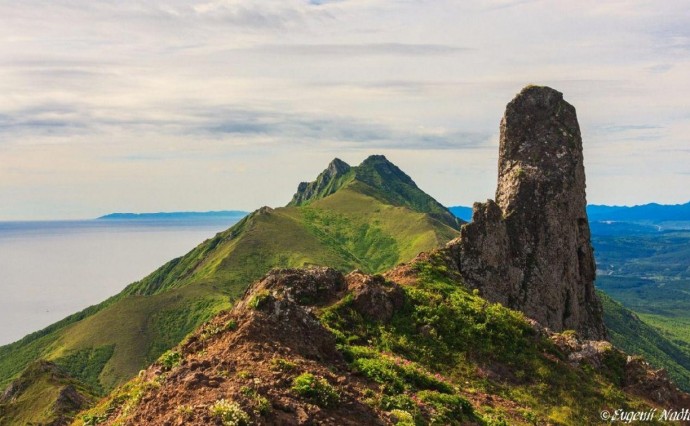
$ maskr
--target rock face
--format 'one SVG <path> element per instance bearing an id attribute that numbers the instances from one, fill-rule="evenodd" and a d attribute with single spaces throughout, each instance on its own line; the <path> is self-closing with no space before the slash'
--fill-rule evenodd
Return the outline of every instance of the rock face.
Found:
<path id="1" fill-rule="evenodd" d="M 352 295 L 352 307 L 357 314 L 383 321 L 389 319 L 393 310 L 400 309 L 403 302 L 403 290 L 395 283 L 356 271 L 346 276 L 334 269 L 321 267 L 306 269 L 275 269 L 250 286 L 242 298 L 230 312 L 221 313 L 188 338 L 178 349 L 181 359 L 179 364 L 171 369 L 159 363 L 140 373 L 138 380 L 157 381 L 159 385 L 150 387 L 146 396 L 121 417 L 118 410 L 109 410 L 99 424 L 110 425 L 122 423 L 124 417 L 129 416 L 127 424 L 146 425 L 220 425 L 222 420 L 210 413 L 209 406 L 220 400 L 232 401 L 243 407 L 248 418 L 242 422 L 222 424 L 297 425 L 373 425 L 394 424 L 386 410 L 363 402 L 363 395 L 374 394 L 379 385 L 351 369 L 336 345 L 336 336 L 321 324 L 316 314 L 319 309 L 342 300 L 348 294 Z M 292 390 L 295 377 L 303 372 L 308 372 L 320 378 L 338 393 L 337 403 L 322 406 Z M 258 401 L 263 401 L 263 409 L 257 409 Z M 377 303 L 387 308 L 376 310 Z M 185 407 L 184 411 L 172 409 L 174 407 Z"/>
<path id="2" fill-rule="evenodd" d="M 329 195 L 337 190 L 338 186 L 334 185 L 335 181 L 346 174 L 352 168 L 346 163 L 336 157 L 318 177 L 314 182 L 302 182 L 298 185 L 298 189 L 289 205 L 302 205 L 317 197 L 323 197 Z"/>
<path id="3" fill-rule="evenodd" d="M 586 211 L 585 182 L 581 136 L 574 107 L 564 100 L 561 93 L 547 87 L 527 86 L 509 103 L 501 123 L 500 136 L 498 185 L 495 202 L 475 203 L 472 223 L 463 227 L 460 239 L 449 244 L 458 262 L 458 267 L 468 285 L 479 289 L 484 297 L 521 311 L 554 331 L 572 329 L 589 338 L 601 339 L 606 337 L 601 304 L 594 290 L 595 266 Z"/>

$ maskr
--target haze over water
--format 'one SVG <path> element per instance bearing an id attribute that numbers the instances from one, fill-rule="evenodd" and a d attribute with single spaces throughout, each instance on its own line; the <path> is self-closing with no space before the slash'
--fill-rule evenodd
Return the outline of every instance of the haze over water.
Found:
<path id="1" fill-rule="evenodd" d="M 10 343 L 76 312 L 116 294 L 127 285 L 144 277 L 166 262 L 187 252 L 203 241 L 235 223 L 237 219 L 217 219 L 175 220 L 62 221 L 58 222 L 0 222 L 0 334 L 0 345 Z"/>

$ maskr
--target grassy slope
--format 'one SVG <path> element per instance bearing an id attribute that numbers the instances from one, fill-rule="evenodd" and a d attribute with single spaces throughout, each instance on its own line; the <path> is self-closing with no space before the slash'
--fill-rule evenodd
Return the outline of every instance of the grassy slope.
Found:
<path id="1" fill-rule="evenodd" d="M 488 302 L 458 283 L 457 277 L 447 271 L 443 260 L 434 256 L 415 265 L 418 281 L 404 287 L 404 305 L 387 325 L 366 320 L 356 309 L 350 294 L 333 304 L 316 310 L 321 321 L 334 335 L 351 371 L 370 379 L 371 387 L 361 394 L 360 401 L 386 412 L 398 412 L 415 419 L 408 424 L 460 424 L 464 421 L 482 425 L 518 425 L 547 424 L 571 425 L 598 424 L 601 409 L 649 410 L 646 402 L 621 390 L 622 372 L 626 361 L 623 355 L 611 349 L 603 354 L 601 369 L 568 366 L 564 356 L 553 343 L 535 334 L 521 313 Z M 180 386 L 162 375 L 149 382 L 135 379 L 78 419 L 74 425 L 85 425 L 83 419 L 107 417 L 108 408 L 128 407 L 132 411 L 145 396 L 156 397 L 156 389 L 162 386 Z M 128 410 L 123 410 L 119 421 L 126 419 Z M 251 369 L 236 373 L 252 376 Z M 271 418 L 270 406 L 264 418 Z M 268 363 L 261 359 L 255 362 Z"/>
<path id="2" fill-rule="evenodd" d="M 690 232 L 685 231 L 649 232 L 631 232 L 626 231 L 593 236 L 599 271 L 597 286 L 613 299 L 636 313 L 623 312 L 623 307 L 606 299 L 604 305 L 607 324 L 611 329 L 613 341 L 627 351 L 644 355 L 654 366 L 666 368 L 682 389 L 690 390 L 690 313 Z"/>
<path id="3" fill-rule="evenodd" d="M 59 415 L 56 411 L 61 411 L 65 414 L 70 415 L 70 407 L 59 408 L 54 405 L 61 389 L 67 386 L 71 386 L 87 399 L 95 399 L 93 391 L 74 380 L 51 368 L 46 368 L 44 363 L 34 363 L 22 375 L 18 381 L 28 384 L 7 404 L 0 404 L 0 426 L 13 425 L 45 424 L 58 419 Z"/>
<path id="4" fill-rule="evenodd" d="M 644 356 L 647 361 L 658 368 L 665 368 L 679 387 L 686 390 L 690 389 L 690 357 L 685 350 L 662 334 L 659 330 L 642 320 L 634 313 L 602 292 L 598 292 L 604 307 L 604 319 L 609 332 L 612 343 L 623 350 L 631 354 L 638 354 Z"/>
<path id="5" fill-rule="evenodd" d="M 630 410 L 643 409 L 647 403 L 621 390 L 622 374 L 625 358 L 613 350 L 604 355 L 602 370 L 597 371 L 589 367 L 571 368 L 564 361 L 564 357 L 551 342 L 536 337 L 526 322 L 523 314 L 488 302 L 458 283 L 458 279 L 446 270 L 442 260 L 432 258 L 415 266 L 420 278 L 415 285 L 405 287 L 406 303 L 388 325 L 371 324 L 351 310 L 346 299 L 326 310 L 321 319 L 336 335 L 343 350 L 354 368 L 382 385 L 383 392 L 368 401 L 388 410 L 401 409 L 410 412 L 420 424 L 427 424 L 420 419 L 420 393 L 415 393 L 415 383 L 406 383 L 404 366 L 412 362 L 438 374 L 434 377 L 456 386 L 464 397 L 473 402 L 481 424 L 494 425 L 517 424 L 556 424 L 577 425 L 598 423 L 601 409 L 607 407 L 619 407 Z M 442 418 L 437 424 L 449 424 L 454 419 Z"/>
<path id="6" fill-rule="evenodd" d="M 65 366 L 72 374 L 106 390 L 130 378 L 213 314 L 230 306 L 231 300 L 241 295 L 247 285 L 273 267 L 298 267 L 310 265 L 327 265 L 347 271 L 356 268 L 369 272 L 378 272 L 413 257 L 419 252 L 438 246 L 457 235 L 455 230 L 423 214 L 400 207 L 394 207 L 345 187 L 331 196 L 313 203 L 307 207 L 290 207 L 256 212 L 230 229 L 203 243 L 183 257 L 170 262 L 141 281 L 131 285 L 121 294 L 99 306 L 23 341 L 0 348 L 0 387 L 4 386 L 30 362 L 39 358 L 46 358 Z"/>

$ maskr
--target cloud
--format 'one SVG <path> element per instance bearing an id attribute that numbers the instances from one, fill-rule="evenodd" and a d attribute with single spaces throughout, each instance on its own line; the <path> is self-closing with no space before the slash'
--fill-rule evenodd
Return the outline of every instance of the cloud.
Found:
<path id="1" fill-rule="evenodd" d="M 266 45 L 254 47 L 246 50 L 258 53 L 297 55 L 315 55 L 360 56 L 375 56 L 398 55 L 420 56 L 443 55 L 454 54 L 468 51 L 471 48 L 437 44 L 416 44 L 394 43 L 363 43 L 361 44 L 298 44 Z"/>
<path id="2" fill-rule="evenodd" d="M 481 147 L 486 145 L 489 134 L 442 129 L 410 129 L 396 128 L 374 121 L 345 116 L 330 116 L 326 114 L 291 113 L 278 111 L 249 109 L 238 106 L 210 105 L 200 107 L 175 109 L 176 120 L 168 118 L 173 112 L 159 116 L 141 114 L 137 115 L 100 112 L 94 115 L 92 106 L 71 104 L 48 103 L 0 115 L 0 135 L 7 139 L 36 136 L 67 136 L 76 132 L 96 136 L 113 132 L 133 135 L 153 132 L 161 136 L 170 135 L 194 135 L 222 137 L 228 136 L 246 138 L 269 137 L 268 143 L 275 146 L 287 144 L 320 145 L 328 144 L 345 149 L 360 149 L 363 145 L 372 149 L 385 148 L 428 150 L 443 150 Z M 136 154 L 119 156 L 136 160 L 156 158 Z"/>
<path id="3" fill-rule="evenodd" d="M 679 179 L 660 185 L 668 171 L 683 171 L 690 160 L 686 151 L 690 92 L 690 19 L 682 2 L 555 2 L 512 0 L 479 1 L 291 0 L 193 0 L 96 2 L 84 0 L 30 0 L 0 4 L 0 93 L 0 198 L 30 215 L 33 206 L 43 204 L 41 211 L 50 211 L 62 198 L 44 199 L 35 194 L 70 192 L 90 194 L 93 205 L 110 205 L 123 197 L 135 197 L 151 209 L 180 202 L 179 190 L 166 192 L 160 188 L 191 188 L 185 200 L 211 204 L 223 196 L 247 208 L 270 202 L 305 177 L 304 164 L 316 162 L 315 170 L 336 155 L 359 157 L 379 151 L 406 159 L 404 168 L 440 199 L 485 199 L 495 184 L 496 133 L 505 104 L 527 83 L 546 84 L 558 89 L 577 108 L 585 144 L 589 192 L 600 203 L 615 195 L 617 202 L 677 201 L 687 197 L 688 180 Z M 621 176 L 644 172 L 646 179 L 609 180 L 611 169 Z M 267 164 L 285 171 L 277 185 L 275 173 L 259 172 Z M 219 175 L 207 176 L 197 170 L 219 170 Z M 87 199 L 74 196 L 75 210 Z M 252 175 L 226 172 L 241 168 Z M 463 183 L 462 195 L 451 182 Z M 50 179 L 39 171 L 50 170 Z"/>
<path id="4" fill-rule="evenodd" d="M 276 141 L 283 140 L 287 143 L 299 143 L 305 145 L 339 144 L 340 148 L 361 149 L 363 145 L 370 149 L 389 148 L 425 150 L 442 150 L 480 147 L 485 146 L 490 135 L 481 133 L 445 130 L 406 129 L 397 129 L 381 123 L 344 116 L 312 115 L 296 114 L 273 111 L 262 111 L 214 107 L 195 114 L 202 122 L 188 130 L 194 132 L 222 135 L 259 136 L 272 136 Z"/>
<path id="5" fill-rule="evenodd" d="M 643 124 L 633 125 L 609 124 L 607 125 L 602 125 L 598 127 L 598 131 L 599 130 L 606 133 L 614 133 L 634 131 L 657 130 L 662 128 L 662 126 L 656 125 L 645 125 Z"/>

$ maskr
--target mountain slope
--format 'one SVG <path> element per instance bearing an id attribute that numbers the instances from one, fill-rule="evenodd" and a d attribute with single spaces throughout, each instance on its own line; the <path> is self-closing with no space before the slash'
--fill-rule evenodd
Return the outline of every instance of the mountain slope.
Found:
<path id="1" fill-rule="evenodd" d="M 79 411 L 96 401 L 93 391 L 70 377 L 56 365 L 45 361 L 40 361 L 33 364 L 0 395 L 0 426 L 18 424 L 24 425 L 33 424 L 45 424 L 58 425 L 65 424 Z"/>
<path id="2" fill-rule="evenodd" d="M 610 334 L 611 342 L 617 347 L 631 354 L 642 355 L 651 364 L 658 368 L 664 368 L 678 385 L 682 389 L 686 391 L 690 390 L 690 355 L 671 340 L 664 336 L 659 331 L 642 320 L 634 313 L 621 305 L 603 292 L 598 291 L 604 307 L 604 320 Z"/>
<path id="3" fill-rule="evenodd" d="M 589 205 L 587 209 L 588 214 L 591 221 L 608 221 L 631 222 L 639 222 L 656 223 L 672 221 L 690 221 L 690 202 L 684 204 L 668 205 L 661 205 L 656 203 L 652 203 L 628 207 L 627 206 Z"/>
<path id="4" fill-rule="evenodd" d="M 289 206 L 308 205 L 329 195 L 341 188 L 350 187 L 363 194 L 368 195 L 384 203 L 408 208 L 417 212 L 428 213 L 434 218 L 457 230 L 463 221 L 458 219 L 447 209 L 430 196 L 419 189 L 413 180 L 401 170 L 381 155 L 373 155 L 365 159 L 358 167 L 351 167 L 339 159 L 335 159 L 323 173 L 314 181 L 310 183 L 301 183 Z"/>
<path id="5" fill-rule="evenodd" d="M 372 165 L 366 162 L 358 168 L 377 178 L 369 179 L 368 183 L 356 178 L 327 196 L 312 200 L 306 205 L 272 209 L 265 207 L 251 214 L 231 228 L 204 242 L 186 255 L 171 261 L 114 297 L 12 344 L 0 347 L 0 386 L 6 385 L 34 360 L 47 359 L 68 366 L 70 374 L 105 390 L 129 379 L 200 324 L 221 310 L 229 308 L 250 283 L 274 267 L 300 267 L 314 265 L 328 265 L 344 271 L 359 269 L 368 272 L 379 272 L 412 258 L 420 252 L 439 246 L 457 236 L 457 230 L 437 218 L 451 214 L 429 201 L 430 212 L 424 212 L 420 200 L 433 200 L 398 173 L 385 175 L 376 171 L 398 169 L 378 156 Z M 390 187 L 405 188 L 393 196 L 384 194 Z"/>
<path id="6" fill-rule="evenodd" d="M 473 424 L 502 425 L 562 424 L 567 425 L 598 424 L 601 409 L 645 410 L 668 403 L 683 404 L 689 400 L 667 381 L 635 359 L 629 360 L 607 342 L 585 342 L 570 333 L 547 335 L 518 312 L 488 302 L 466 288 L 442 251 L 422 256 L 387 273 L 384 277 L 354 272 L 344 276 L 334 269 L 274 270 L 251 287 L 232 311 L 220 314 L 145 371 L 90 410 L 78 416 L 74 424 L 80 426 L 97 419 L 99 424 L 282 424 L 400 424 Z M 641 388 L 653 395 L 664 395 L 664 401 L 640 395 Z"/>

